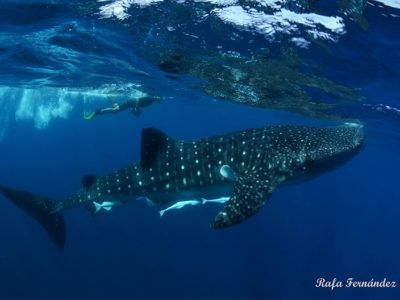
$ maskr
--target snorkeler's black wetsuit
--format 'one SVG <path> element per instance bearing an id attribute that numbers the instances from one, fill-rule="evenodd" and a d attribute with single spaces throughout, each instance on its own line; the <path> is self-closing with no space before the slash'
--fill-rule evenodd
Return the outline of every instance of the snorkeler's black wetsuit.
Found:
<path id="1" fill-rule="evenodd" d="M 139 99 L 137 100 L 129 100 L 120 104 L 118 104 L 119 109 L 116 111 L 120 112 L 125 110 L 129 108 L 133 108 L 138 104 L 136 104 Z"/>
<path id="2" fill-rule="evenodd" d="M 99 109 L 95 111 L 89 115 L 84 115 L 85 119 L 89 120 L 98 115 L 107 114 L 111 114 L 118 113 L 124 111 L 128 109 L 132 109 L 132 113 L 136 115 L 137 116 L 139 116 L 141 112 L 141 108 L 144 107 L 150 106 L 152 103 L 161 101 L 159 97 L 143 97 L 133 100 L 129 100 L 119 104 L 115 104 L 114 106 L 109 108 Z"/>
<path id="3" fill-rule="evenodd" d="M 137 116 L 139 116 L 141 112 L 141 108 L 146 107 L 151 105 L 155 102 L 159 102 L 161 98 L 157 97 L 140 97 L 142 98 L 138 98 L 134 105 L 133 110 L 132 112 Z"/>

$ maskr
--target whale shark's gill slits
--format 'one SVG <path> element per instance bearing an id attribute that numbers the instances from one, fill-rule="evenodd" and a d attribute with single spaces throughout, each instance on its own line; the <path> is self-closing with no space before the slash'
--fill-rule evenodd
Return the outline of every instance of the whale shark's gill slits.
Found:
<path id="1" fill-rule="evenodd" d="M 260 166 L 264 165 L 260 159 L 262 151 L 263 153 L 263 148 L 261 145 L 257 147 L 255 145 L 256 141 L 254 137 L 254 133 L 253 131 L 251 136 L 247 142 L 249 144 L 248 147 L 249 155 L 248 159 L 249 163 L 248 168 L 251 172 L 259 172 L 260 170 Z"/>

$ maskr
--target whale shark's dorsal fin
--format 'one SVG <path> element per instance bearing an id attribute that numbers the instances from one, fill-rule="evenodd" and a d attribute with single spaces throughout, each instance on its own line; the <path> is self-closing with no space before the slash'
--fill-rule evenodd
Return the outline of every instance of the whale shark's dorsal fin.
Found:
<path id="1" fill-rule="evenodd" d="M 86 193 L 92 185 L 96 182 L 97 176 L 93 175 L 87 175 L 82 178 L 82 184 L 85 191 Z"/>
<path id="2" fill-rule="evenodd" d="M 228 201 L 222 211 L 220 211 L 211 224 L 211 227 L 216 229 L 229 227 L 242 222 L 258 212 L 263 205 L 270 196 L 277 184 L 267 179 L 258 179 L 251 176 L 237 176 L 236 182 L 233 193 Z"/>
<path id="3" fill-rule="evenodd" d="M 175 144 L 175 140 L 159 130 L 154 128 L 146 128 L 142 130 L 141 139 L 141 157 L 140 164 L 142 168 L 146 168 L 150 166 L 152 162 L 156 160 L 158 155 L 161 151 L 163 149 L 170 143 Z"/>

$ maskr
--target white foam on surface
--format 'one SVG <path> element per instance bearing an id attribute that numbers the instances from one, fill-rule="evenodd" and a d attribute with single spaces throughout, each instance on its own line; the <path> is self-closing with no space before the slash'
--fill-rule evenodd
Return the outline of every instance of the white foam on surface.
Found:
<path id="1" fill-rule="evenodd" d="M 396 108 L 396 107 L 381 103 L 377 104 L 365 104 L 363 105 L 369 107 L 373 110 L 382 113 L 388 113 L 400 116 L 400 108 Z"/>
<path id="2" fill-rule="evenodd" d="M 304 32 L 315 38 L 336 41 L 336 36 L 341 35 L 345 33 L 345 26 L 342 18 L 338 16 L 326 16 L 314 13 L 298 13 L 283 7 L 287 2 L 286 0 L 255 0 L 251 1 L 256 8 L 251 8 L 247 5 L 239 5 L 238 0 L 192 0 L 192 1 L 212 4 L 211 10 L 205 14 L 207 15 L 211 14 L 216 16 L 224 22 L 249 31 L 254 31 L 264 35 L 271 39 L 275 38 L 277 33 L 284 34 L 297 34 L 301 33 L 300 26 L 309 29 Z M 104 18 L 116 18 L 120 20 L 124 20 L 130 17 L 128 10 L 133 4 L 139 7 L 146 7 L 165 1 L 163 0 L 115 0 L 110 3 L 100 6 L 100 15 Z M 306 47 L 306 43 L 294 40 L 299 47 Z M 262 8 L 271 10 L 271 14 L 258 9 Z M 176 1 L 176 3 L 185 3 L 190 1 Z"/>
<path id="3" fill-rule="evenodd" d="M 114 17 L 120 20 L 124 20 L 130 17 L 128 13 L 128 9 L 132 6 L 147 7 L 151 5 L 159 3 L 165 0 L 113 0 L 115 1 L 107 0 L 97 0 L 97 2 L 111 2 L 100 7 L 100 15 L 104 18 L 112 18 Z M 226 6 L 236 4 L 238 0 L 193 0 L 196 2 L 209 3 L 218 6 Z M 176 0 L 177 3 L 184 3 L 189 1 L 181 0 L 183 1 Z"/>
<path id="4" fill-rule="evenodd" d="M 325 16 L 312 13 L 296 13 L 286 9 L 282 9 L 272 14 L 268 14 L 252 9 L 245 9 L 240 6 L 231 6 L 227 7 L 214 9 L 213 12 L 217 17 L 226 22 L 250 31 L 254 30 L 260 33 L 273 37 L 278 33 L 285 33 L 287 34 L 298 33 L 300 25 L 310 29 L 314 37 L 318 37 L 333 40 L 332 33 L 337 34 L 345 34 L 345 26 L 341 17 L 335 16 Z M 317 30 L 321 27 L 329 31 L 328 32 Z"/>
<path id="5" fill-rule="evenodd" d="M 400 9 L 400 0 L 375 0 L 375 2 L 378 2 L 385 5 L 393 8 Z"/>
<path id="6" fill-rule="evenodd" d="M 312 38 L 317 39 L 321 39 L 325 40 L 336 41 L 336 38 L 329 34 L 328 33 L 319 31 L 314 29 L 309 29 L 311 30 L 307 30 L 307 32 Z"/>
<path id="7" fill-rule="evenodd" d="M 111 3 L 104 5 L 100 7 L 100 15 L 104 18 L 112 18 L 114 17 L 120 20 L 124 20 L 130 17 L 130 16 L 127 12 L 130 7 L 134 5 L 136 5 L 140 7 L 146 7 L 163 1 L 165 0 L 118 0 L 116 1 L 112 1 Z M 97 1 L 100 2 L 106 2 L 104 1 Z"/>
<path id="8" fill-rule="evenodd" d="M 254 2 L 257 2 L 262 5 L 262 6 L 267 7 L 274 9 L 281 9 L 283 4 L 284 4 L 288 1 L 286 0 L 257 0 Z"/>
<path id="9" fill-rule="evenodd" d="M 220 6 L 227 6 L 236 4 L 239 1 L 237 0 L 194 0 L 194 2 L 209 3 Z"/>
<path id="10" fill-rule="evenodd" d="M 305 49 L 309 47 L 310 43 L 309 41 L 301 37 L 294 37 L 290 39 L 294 44 L 300 48 L 304 48 Z"/>

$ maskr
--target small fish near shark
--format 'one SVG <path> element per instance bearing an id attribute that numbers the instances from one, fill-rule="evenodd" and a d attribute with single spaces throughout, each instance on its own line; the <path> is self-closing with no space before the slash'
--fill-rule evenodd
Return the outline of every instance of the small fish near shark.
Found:
<path id="1" fill-rule="evenodd" d="M 47 197 L 13 189 L 0 185 L 0 192 L 13 203 L 39 222 L 47 232 L 51 240 L 62 250 L 65 243 L 66 230 L 62 212 L 67 209 L 82 206 L 93 205 L 93 200 L 101 206 L 98 210 L 111 208 L 116 205 L 103 201 L 119 201 L 123 199 L 145 198 L 153 206 L 159 206 L 190 199 L 229 199 L 211 223 L 211 227 L 215 229 L 230 227 L 246 220 L 258 212 L 279 184 L 291 179 L 311 177 L 332 169 L 351 158 L 363 148 L 364 136 L 361 126 L 318 127 L 286 125 L 284 126 L 269 126 L 199 139 L 188 142 L 173 139 L 157 129 L 149 128 L 142 130 L 141 153 L 141 160 L 104 176 L 85 176 L 82 181 L 84 186 L 74 194 L 61 200 L 54 200 Z"/>
<path id="2" fill-rule="evenodd" d="M 202 204 L 213 203 L 223 204 L 227 202 L 228 200 L 229 202 L 230 197 L 219 197 L 221 198 L 212 199 L 208 199 L 202 198 Z"/>
<path id="3" fill-rule="evenodd" d="M 161 217 L 163 216 L 165 212 L 172 210 L 177 210 L 183 208 L 187 206 L 193 206 L 201 204 L 212 203 L 216 203 L 223 204 L 229 200 L 231 198 L 227 197 L 220 197 L 222 198 L 210 199 L 206 199 L 202 198 L 201 201 L 197 200 L 194 200 L 180 201 L 170 206 L 165 209 L 159 211 L 160 218 Z"/>
<path id="4" fill-rule="evenodd" d="M 96 215 L 102 210 L 109 211 L 114 207 L 116 207 L 121 206 L 126 203 L 126 201 L 116 200 L 118 201 L 104 201 L 101 203 L 99 203 L 95 201 L 93 201 L 94 209 L 93 214 Z"/>
<path id="5" fill-rule="evenodd" d="M 193 206 L 197 205 L 202 204 L 202 202 L 197 200 L 187 200 L 185 201 L 180 201 L 165 209 L 159 211 L 160 218 L 161 217 L 162 217 L 166 211 L 180 209 L 186 206 Z"/>

